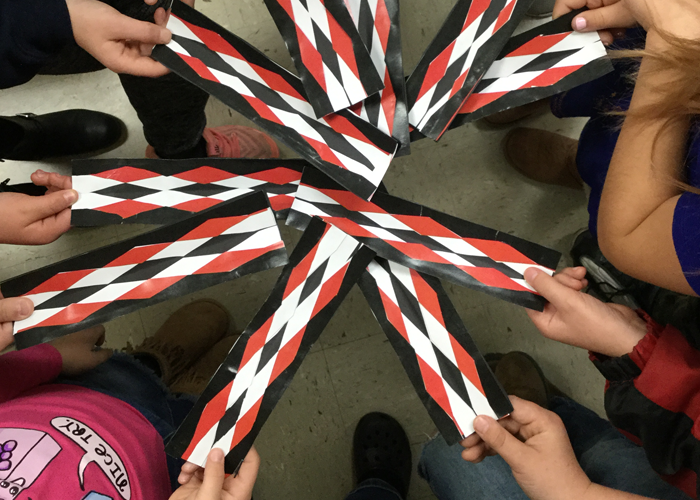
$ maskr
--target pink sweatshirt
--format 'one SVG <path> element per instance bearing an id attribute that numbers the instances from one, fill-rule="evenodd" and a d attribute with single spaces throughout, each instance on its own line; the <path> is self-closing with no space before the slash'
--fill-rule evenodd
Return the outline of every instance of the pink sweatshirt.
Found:
<path id="1" fill-rule="evenodd" d="M 171 494 L 162 438 L 151 424 L 136 410 L 120 400 L 82 387 L 49 383 L 61 372 L 62 359 L 55 347 L 45 344 L 0 356 L 0 500 L 166 500 Z"/>

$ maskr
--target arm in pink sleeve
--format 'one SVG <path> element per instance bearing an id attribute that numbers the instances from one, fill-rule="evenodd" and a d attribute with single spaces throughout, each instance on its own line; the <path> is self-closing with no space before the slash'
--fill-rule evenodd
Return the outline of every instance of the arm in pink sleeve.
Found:
<path id="1" fill-rule="evenodd" d="M 54 379 L 60 374 L 62 367 L 62 359 L 60 354 L 51 344 L 42 344 L 22 350 L 11 352 L 0 356 L 0 403 L 13 399 L 23 392 Z"/>

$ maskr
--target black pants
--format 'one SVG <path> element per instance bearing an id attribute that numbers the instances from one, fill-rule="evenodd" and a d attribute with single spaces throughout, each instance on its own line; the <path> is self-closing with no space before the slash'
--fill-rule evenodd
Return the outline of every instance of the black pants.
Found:
<path id="1" fill-rule="evenodd" d="M 143 126 L 145 138 L 161 157 L 174 158 L 192 150 L 200 144 L 206 121 L 204 110 L 209 95 L 173 73 L 159 78 L 146 78 L 123 74 L 119 75 L 122 85 Z M 67 45 L 58 57 L 39 73 L 53 75 L 82 73 L 105 69 L 102 65 L 73 41 Z M 160 2 L 154 6 L 149 6 L 141 0 L 101 0 L 134 19 L 153 21 L 153 15 Z"/>

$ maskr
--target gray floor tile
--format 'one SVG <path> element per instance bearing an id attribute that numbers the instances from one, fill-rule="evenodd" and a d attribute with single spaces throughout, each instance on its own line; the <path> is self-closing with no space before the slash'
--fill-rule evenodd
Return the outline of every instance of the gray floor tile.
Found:
<path id="1" fill-rule="evenodd" d="M 273 412 L 259 436 L 256 445 L 262 459 L 262 465 L 256 489 L 255 498 L 261 500 L 276 500 L 282 498 L 315 500 L 342 499 L 352 488 L 351 454 L 351 435 L 346 432 L 338 402 L 334 393 L 332 380 L 323 353 L 318 351 L 307 356 L 290 386 Z"/>
<path id="2" fill-rule="evenodd" d="M 435 427 L 413 388 L 395 352 L 384 335 L 376 335 L 371 337 L 324 349 L 335 391 L 347 429 L 352 430 L 363 415 L 373 411 L 379 411 L 389 414 L 398 420 L 407 432 L 411 443 L 421 443 L 434 432 Z"/>

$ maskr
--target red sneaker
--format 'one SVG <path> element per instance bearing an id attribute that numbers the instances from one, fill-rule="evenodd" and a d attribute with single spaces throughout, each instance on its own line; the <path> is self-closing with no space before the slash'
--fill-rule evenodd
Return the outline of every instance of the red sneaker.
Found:
<path id="1" fill-rule="evenodd" d="M 207 157 L 235 158 L 279 158 L 279 148 L 272 138 L 260 131 L 249 127 L 234 125 L 224 126 L 204 129 L 203 136 L 207 144 Z M 159 159 L 153 147 L 149 145 L 146 150 L 145 157 L 151 159 Z"/>

